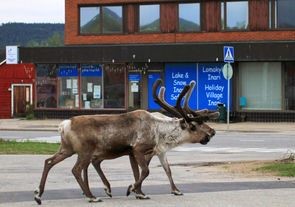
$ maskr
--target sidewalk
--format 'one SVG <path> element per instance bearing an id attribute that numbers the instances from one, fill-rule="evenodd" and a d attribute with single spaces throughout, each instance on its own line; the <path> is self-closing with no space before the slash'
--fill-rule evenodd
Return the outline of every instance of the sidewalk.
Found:
<path id="1" fill-rule="evenodd" d="M 56 131 L 59 124 L 62 120 L 60 119 L 54 119 L 36 120 L 14 119 L 0 119 L 0 130 L 17 130 L 40 131 Z M 295 123 L 289 122 L 268 123 L 258 122 L 241 122 L 237 123 L 230 123 L 229 127 L 229 131 L 246 132 L 264 132 L 285 133 L 295 133 Z M 217 131 L 227 131 L 227 123 L 217 123 L 209 122 L 208 124 L 212 127 Z"/>

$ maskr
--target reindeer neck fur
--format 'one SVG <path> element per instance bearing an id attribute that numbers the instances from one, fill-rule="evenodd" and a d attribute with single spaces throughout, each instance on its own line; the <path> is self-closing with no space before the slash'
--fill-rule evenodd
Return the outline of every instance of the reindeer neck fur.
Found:
<path id="1" fill-rule="evenodd" d="M 184 143 L 188 142 L 188 133 L 187 131 L 182 129 L 180 126 L 181 119 L 172 118 L 165 116 L 164 115 L 159 117 L 155 114 L 155 118 L 158 119 L 159 123 L 157 127 L 158 135 L 157 145 L 155 146 L 155 150 L 156 154 L 160 154 L 178 146 Z"/>

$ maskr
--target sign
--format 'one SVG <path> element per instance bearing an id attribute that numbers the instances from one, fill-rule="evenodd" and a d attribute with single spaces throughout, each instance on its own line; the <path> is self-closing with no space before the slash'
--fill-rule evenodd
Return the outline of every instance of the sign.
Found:
<path id="1" fill-rule="evenodd" d="M 216 110 L 217 108 L 217 104 L 222 103 L 226 104 L 227 106 L 227 89 L 228 85 L 227 84 L 227 80 L 223 77 L 222 72 L 222 68 L 224 64 L 220 63 L 207 63 L 203 64 L 198 64 L 198 79 L 197 83 L 198 95 L 198 109 L 203 109 Z"/>
<path id="2" fill-rule="evenodd" d="M 18 46 L 6 46 L 6 64 L 16 64 L 18 63 L 19 57 Z"/>
<path id="3" fill-rule="evenodd" d="M 148 76 L 148 109 L 153 110 L 158 110 L 162 108 L 158 105 L 158 104 L 154 102 L 152 91 L 153 85 L 157 79 L 161 78 L 161 74 L 159 73 L 149 73 Z M 156 92 L 159 92 L 159 88 L 158 91 Z"/>
<path id="4" fill-rule="evenodd" d="M 224 58 L 224 62 L 231 63 L 235 62 L 234 61 L 234 47 L 230 46 L 224 46 L 223 50 Z"/>
<path id="5" fill-rule="evenodd" d="M 78 76 L 78 70 L 77 65 L 61 65 L 59 66 L 58 75 L 60 77 L 71 77 Z"/>
<path id="6" fill-rule="evenodd" d="M 81 70 L 81 76 L 86 77 L 101 77 L 102 75 L 102 67 L 101 69 L 100 65 L 82 65 Z"/>
<path id="7" fill-rule="evenodd" d="M 165 82 L 166 88 L 165 99 L 169 104 L 173 106 L 176 105 L 176 102 L 179 95 L 183 89 L 185 85 L 188 85 L 192 80 L 196 81 L 197 69 L 197 65 L 194 63 L 184 63 L 182 64 L 166 64 L 165 67 Z M 197 94 L 194 89 L 190 98 L 189 105 L 192 109 L 197 109 Z"/>
<path id="8" fill-rule="evenodd" d="M 128 74 L 128 80 L 131 82 L 139 82 L 141 79 L 141 74 L 137 73 L 132 73 Z"/>
<path id="9" fill-rule="evenodd" d="M 230 63 L 228 63 L 224 65 L 222 69 L 223 75 L 226 80 L 228 80 L 232 78 L 233 74 L 233 69 Z"/>

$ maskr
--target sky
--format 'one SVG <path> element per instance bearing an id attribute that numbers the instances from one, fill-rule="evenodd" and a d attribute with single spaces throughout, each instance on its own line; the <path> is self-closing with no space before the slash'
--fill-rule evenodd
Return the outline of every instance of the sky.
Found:
<path id="1" fill-rule="evenodd" d="M 0 8 L 0 24 L 7 23 L 21 22 L 30 23 L 62 23 L 66 22 L 64 17 L 65 15 L 64 9 L 65 11 L 65 0 L 0 0 L 1 5 Z"/>

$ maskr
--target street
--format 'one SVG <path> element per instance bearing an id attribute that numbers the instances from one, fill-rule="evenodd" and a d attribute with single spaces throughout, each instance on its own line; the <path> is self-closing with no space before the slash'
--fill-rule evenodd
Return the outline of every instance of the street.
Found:
<path id="1" fill-rule="evenodd" d="M 95 195 L 101 197 L 104 202 L 95 204 L 90 204 L 85 200 L 71 171 L 75 161 L 76 155 L 55 166 L 49 173 L 42 203 L 47 206 L 162 206 L 196 206 L 196 203 L 203 206 L 285 206 L 295 206 L 295 202 L 292 198 L 295 192 L 295 183 L 293 178 L 280 178 L 269 176 L 253 176 L 229 174 L 206 165 L 206 163 L 231 162 L 247 160 L 271 160 L 280 159 L 295 151 L 295 142 L 292 133 L 254 132 L 234 132 L 218 131 L 215 137 L 205 146 L 198 144 L 185 144 L 168 152 L 168 160 L 171 165 L 172 173 L 175 183 L 185 195 L 181 196 L 170 196 L 170 189 L 168 180 L 157 158 L 153 158 L 150 167 L 150 175 L 143 184 L 143 191 L 150 196 L 151 200 L 144 201 L 136 200 L 134 195 L 125 196 L 127 186 L 133 182 L 129 161 L 126 156 L 113 160 L 107 160 L 102 163 L 102 167 L 112 186 L 113 198 L 108 198 L 104 193 L 102 183 L 93 167 L 89 167 L 90 186 Z M 0 166 L 0 206 L 31 206 L 36 204 L 33 200 L 33 191 L 38 185 L 43 168 L 44 161 L 50 155 L 0 155 Z M 15 138 L 20 139 L 28 139 L 46 141 L 60 141 L 57 132 L 47 131 L 0 131 L 0 137 L 7 139 Z M 251 196 L 251 203 L 248 202 Z"/>
<path id="2" fill-rule="evenodd" d="M 277 159 L 289 153 L 295 153 L 295 141 L 293 133 L 265 132 L 235 132 L 217 131 L 217 133 L 207 145 L 193 144 L 187 144 L 174 149 L 171 151 L 185 151 L 194 152 L 198 154 L 208 154 L 211 156 L 212 154 L 219 155 L 214 159 L 218 159 L 219 156 L 221 160 L 225 159 L 227 160 L 236 159 L 234 160 L 242 159 L 240 160 L 248 159 L 252 160 L 273 159 Z M 14 131 L 0 130 L 0 138 L 6 139 L 27 140 L 37 141 L 56 142 L 60 142 L 60 137 L 57 131 Z"/>

